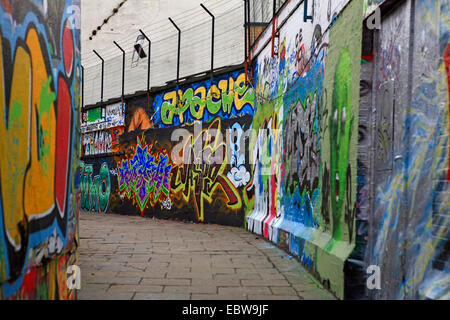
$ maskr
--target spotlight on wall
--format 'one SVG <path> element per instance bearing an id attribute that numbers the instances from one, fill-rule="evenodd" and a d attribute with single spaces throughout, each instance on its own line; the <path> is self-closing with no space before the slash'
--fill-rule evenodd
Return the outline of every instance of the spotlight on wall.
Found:
<path id="1" fill-rule="evenodd" d="M 140 58 L 142 59 L 147 57 L 147 55 L 144 50 L 142 46 L 141 40 L 142 42 L 144 39 L 145 38 L 141 35 L 140 34 L 137 38 L 136 42 L 134 46 L 134 47 L 136 51 L 139 55 Z"/>

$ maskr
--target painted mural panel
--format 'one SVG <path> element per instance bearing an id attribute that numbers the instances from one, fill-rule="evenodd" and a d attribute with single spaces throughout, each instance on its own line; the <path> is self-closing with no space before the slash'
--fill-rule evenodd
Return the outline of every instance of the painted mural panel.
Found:
<path id="1" fill-rule="evenodd" d="M 145 130 L 150 129 L 155 127 L 154 123 L 155 113 L 153 109 L 154 95 L 147 95 L 145 96 L 134 97 L 127 102 L 127 109 L 125 121 L 125 132 L 132 132 L 138 130 Z"/>
<path id="2" fill-rule="evenodd" d="M 106 129 L 107 130 L 94 131 L 82 134 L 81 139 L 81 155 L 84 156 L 99 155 L 118 152 L 120 150 L 119 139 L 120 135 L 124 132 L 124 127 L 114 127 L 116 128 Z"/>
<path id="3" fill-rule="evenodd" d="M 81 197 L 80 201 L 81 209 L 86 211 L 103 212 L 107 211 L 111 194 L 111 190 L 116 190 L 116 184 L 114 180 L 114 170 L 109 168 L 109 163 L 112 163 L 106 159 L 96 160 L 97 161 L 92 160 L 88 163 L 84 161 L 81 161 L 79 170 L 80 178 L 80 189 Z M 113 179 L 111 179 L 111 175 L 113 175 Z"/>
<path id="4" fill-rule="evenodd" d="M 242 146 L 238 141 L 245 141 L 245 130 L 250 129 L 251 117 L 243 117 L 238 119 L 226 120 L 218 118 L 203 124 L 198 122 L 194 125 L 181 128 L 152 129 L 125 133 L 120 137 L 122 147 L 125 152 L 125 156 L 115 156 L 117 178 L 110 178 L 117 181 L 117 193 L 120 198 L 110 199 L 108 211 L 166 218 L 228 225 L 243 226 L 244 221 L 243 201 L 244 183 L 250 180 L 248 153 L 244 147 L 240 150 L 231 146 L 237 145 Z M 111 186 L 112 194 L 115 189 Z"/>
<path id="5" fill-rule="evenodd" d="M 383 20 L 380 44 L 383 50 L 377 52 L 378 65 L 376 79 L 381 85 L 376 88 L 376 95 L 384 96 L 387 87 L 390 99 L 380 99 L 377 103 L 377 108 L 383 116 L 381 107 L 386 105 L 386 101 L 394 101 L 397 111 L 391 113 L 401 125 L 392 130 L 393 137 L 386 139 L 392 146 L 392 156 L 382 154 L 380 170 L 390 165 L 385 179 L 378 180 L 376 193 L 375 218 L 371 222 L 374 230 L 369 263 L 382 267 L 382 290 L 370 292 L 371 298 L 386 299 L 441 299 L 448 300 L 450 296 L 449 246 L 450 224 L 450 194 L 448 174 L 449 162 L 449 83 L 448 79 L 449 17 L 448 1 L 416 1 L 414 10 L 410 10 L 410 1 L 398 9 L 387 19 Z M 405 27 L 404 36 L 392 38 L 391 29 Z M 412 19 L 416 33 L 411 32 L 413 26 L 404 25 L 409 19 L 410 12 L 414 12 Z M 412 55 L 412 70 L 403 61 Z M 414 46 L 409 47 L 401 44 L 414 42 Z M 378 126 L 383 125 L 383 119 L 378 119 Z"/>
<path id="6" fill-rule="evenodd" d="M 125 125 L 125 110 L 126 106 L 125 103 L 117 103 L 112 105 L 108 105 L 104 107 L 99 107 L 82 112 L 81 128 L 81 132 L 85 133 L 107 129 L 115 127 L 120 127 Z"/>
<path id="7" fill-rule="evenodd" d="M 117 104 L 108 105 L 104 107 L 99 107 L 82 112 L 81 127 L 81 153 L 82 157 L 87 156 L 98 155 L 118 152 L 120 148 L 119 145 L 119 136 L 124 132 L 125 120 L 125 103 L 115 103 Z"/>
<path id="8" fill-rule="evenodd" d="M 161 128 L 192 124 L 196 121 L 208 121 L 217 117 L 224 119 L 229 119 L 249 115 L 253 115 L 255 98 L 253 89 L 247 86 L 245 74 L 241 71 L 236 71 L 231 73 L 216 77 L 212 80 L 199 82 L 181 87 L 179 90 L 165 91 L 159 94 L 154 97 L 153 108 L 155 110 L 154 121 L 156 127 Z"/>
<path id="9" fill-rule="evenodd" d="M 78 164 L 78 141 L 77 130 L 79 115 L 80 40 L 72 8 L 79 8 L 79 1 L 57 1 L 51 7 L 35 1 L 2 1 L 0 5 L 0 99 L 1 103 L 0 140 L 0 298 L 11 299 L 32 298 L 74 298 L 75 293 L 67 289 L 65 281 L 67 277 L 66 267 L 75 261 L 79 202 L 77 191 L 78 186 L 74 171 Z"/>

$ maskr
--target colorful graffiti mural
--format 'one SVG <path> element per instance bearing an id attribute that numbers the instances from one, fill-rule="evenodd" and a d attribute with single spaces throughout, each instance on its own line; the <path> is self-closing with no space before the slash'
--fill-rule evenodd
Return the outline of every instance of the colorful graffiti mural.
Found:
<path id="1" fill-rule="evenodd" d="M 82 113 L 82 117 L 81 124 L 80 128 L 82 133 L 97 131 L 111 128 L 116 127 L 121 127 L 125 125 L 125 111 L 126 105 L 123 103 L 118 103 L 110 105 L 103 107 L 99 107 L 92 109 L 86 111 Z"/>
<path id="2" fill-rule="evenodd" d="M 248 74 L 251 84 L 247 88 L 242 70 L 220 75 L 215 78 L 152 94 L 135 97 L 127 102 L 124 131 L 117 135 L 119 154 L 96 159 L 94 168 L 83 167 L 82 183 L 86 181 L 81 198 L 85 208 L 103 211 L 99 194 L 105 193 L 106 174 L 112 175 L 109 202 L 103 205 L 106 211 L 147 216 L 245 227 L 277 244 L 299 259 L 317 278 L 321 284 L 340 298 L 362 299 L 449 299 L 449 219 L 450 173 L 449 130 L 450 94 L 448 1 L 404 1 L 392 7 L 383 7 L 383 18 L 376 37 L 364 19 L 385 1 L 314 1 L 311 21 L 304 22 L 305 2 L 293 0 L 280 13 L 278 39 L 274 53 L 270 41 L 255 42 L 254 69 Z M 378 266 L 382 272 L 381 290 L 370 290 L 366 284 L 368 266 Z M 59 251 L 60 241 L 56 238 L 50 252 Z M 261 39 L 269 39 L 269 28 L 263 32 Z M 102 115 L 91 114 L 94 120 Z"/>
<path id="3" fill-rule="evenodd" d="M 128 199 L 134 198 L 142 215 L 144 210 L 148 204 L 154 207 L 160 200 L 163 201 L 169 197 L 171 181 L 171 174 L 172 166 L 168 154 L 163 152 L 155 155 L 150 153 L 151 147 L 142 143 L 138 138 L 135 152 L 133 156 L 129 159 L 122 160 L 118 168 L 118 183 L 120 191 L 125 193 Z"/>
<path id="4" fill-rule="evenodd" d="M 154 99 L 154 95 L 149 95 L 145 96 L 141 96 L 135 97 L 127 101 L 127 109 L 125 123 L 126 132 L 132 132 L 136 130 L 147 130 L 155 127 L 153 120 L 155 114 L 152 107 Z"/>
<path id="5" fill-rule="evenodd" d="M 380 36 L 380 45 L 387 48 L 391 42 L 391 32 L 398 25 L 411 20 L 415 25 L 406 24 L 395 40 L 402 58 L 413 60 L 413 69 L 408 68 L 406 63 L 402 62 L 399 77 L 388 79 L 384 87 L 375 92 L 378 97 L 377 106 L 400 105 L 404 106 L 394 113 L 395 119 L 401 119 L 404 126 L 394 126 L 391 142 L 394 158 L 384 155 L 377 164 L 378 172 L 387 167 L 393 168 L 377 180 L 374 218 L 368 221 L 377 229 L 372 238 L 373 246 L 368 258 L 368 263 L 380 266 L 384 275 L 382 290 L 370 292 L 369 296 L 374 299 L 439 299 L 448 300 L 450 296 L 449 246 L 450 224 L 450 190 L 447 182 L 449 158 L 448 111 L 449 95 L 448 76 L 446 68 L 446 51 L 449 45 L 449 5 L 447 1 L 420 1 L 403 3 L 388 19 L 383 20 Z M 374 77 L 381 82 L 384 76 L 379 67 Z M 407 90 L 411 90 L 410 102 L 402 104 L 404 97 L 408 97 Z M 403 44 L 414 41 L 414 47 L 408 47 Z M 410 31 L 414 28 L 417 34 Z"/>
<path id="6" fill-rule="evenodd" d="M 121 154 L 95 159 L 96 166 L 93 170 L 100 170 L 100 162 L 107 159 L 111 180 L 111 194 L 106 212 L 131 213 L 138 211 L 141 215 L 162 218 L 173 218 L 191 221 L 243 226 L 243 199 L 247 199 L 245 184 L 235 185 L 239 179 L 246 182 L 250 181 L 250 162 L 245 158 L 248 153 L 244 150 L 239 150 L 240 141 L 245 140 L 246 134 L 242 129 L 251 127 L 251 116 L 230 120 L 224 120 L 217 118 L 209 122 L 207 128 L 203 128 L 201 123 L 180 127 L 139 130 L 124 133 L 119 137 Z M 241 179 L 238 175 L 245 171 Z M 236 180 L 229 178 L 231 173 Z M 89 184 L 95 183 L 95 177 Z M 240 172 L 234 172 L 239 168 Z"/>
<path id="7" fill-rule="evenodd" d="M 119 103 L 101 107 L 93 108 L 82 113 L 81 128 L 82 135 L 81 138 L 81 155 L 84 156 L 97 155 L 111 153 L 115 153 L 119 151 L 119 137 L 125 130 L 125 103 Z"/>
<path id="8" fill-rule="evenodd" d="M 120 148 L 119 143 L 119 137 L 124 131 L 124 127 L 117 127 L 114 128 L 98 131 L 89 132 L 82 135 L 81 148 L 82 148 L 81 152 L 82 156 L 98 155 L 110 153 L 114 153 L 118 152 Z"/>
<path id="9" fill-rule="evenodd" d="M 344 263 L 352 251 L 355 241 L 356 187 L 356 150 L 358 131 L 359 72 L 362 37 L 361 29 L 357 30 L 354 26 L 362 25 L 362 3 L 338 1 L 331 3 L 314 3 L 313 24 L 301 24 L 300 31 L 295 22 L 303 19 L 304 11 L 301 4 L 280 31 L 280 55 L 272 57 L 270 46 L 263 48 L 256 60 L 255 77 L 257 102 L 253 122 L 254 134 L 251 139 L 250 148 L 254 165 L 252 187 L 255 191 L 254 207 L 247 211 L 247 228 L 278 244 L 295 255 L 320 278 L 321 282 L 339 296 L 344 296 Z M 343 271 L 339 277 L 336 270 Z"/>
<path id="10" fill-rule="evenodd" d="M 351 243 L 353 239 L 353 227 L 356 209 L 354 205 L 355 200 L 351 194 L 355 194 L 352 185 L 352 171 L 350 157 L 350 150 L 351 136 L 354 128 L 353 123 L 355 120 L 352 111 L 352 73 L 351 58 L 348 49 L 345 47 L 340 56 L 336 71 L 334 82 L 334 87 L 331 110 L 328 123 L 330 142 L 330 157 L 329 162 L 324 161 L 324 169 L 322 202 L 322 216 L 328 215 L 330 208 L 329 204 L 331 203 L 332 237 L 338 241 L 342 239 L 342 225 L 343 219 L 348 224 L 349 242 Z"/>
<path id="11" fill-rule="evenodd" d="M 103 163 L 101 167 L 98 175 L 94 175 L 93 166 L 80 162 L 80 181 L 81 203 L 81 209 L 89 211 L 106 212 L 111 192 L 110 172 L 107 163 Z"/>
<path id="12" fill-rule="evenodd" d="M 0 100 L 2 105 L 0 127 L 0 181 L 1 185 L 0 220 L 0 297 L 4 298 L 45 296 L 55 298 L 74 297 L 63 287 L 58 287 L 54 269 L 65 267 L 66 260 L 60 258 L 61 265 L 55 259 L 55 254 L 65 254 L 69 257 L 76 248 L 75 243 L 78 205 L 74 197 L 76 190 L 74 179 L 78 156 L 74 150 L 79 140 L 76 136 L 78 122 L 80 59 L 79 30 L 74 29 L 66 6 L 79 5 L 79 1 L 60 1 L 48 7 L 29 1 L 16 2 L 2 1 L 0 9 Z M 40 279 L 31 279 L 33 274 L 39 274 Z M 44 285 L 47 280 L 50 286 Z"/>
<path id="13" fill-rule="evenodd" d="M 218 116 L 224 119 L 228 119 L 248 115 L 252 115 L 254 111 L 254 93 L 252 88 L 247 86 L 245 82 L 245 74 L 239 71 L 216 78 L 211 81 L 207 81 L 193 84 L 174 91 L 164 92 L 155 96 L 154 103 L 155 116 L 154 118 L 155 126 L 160 128 L 191 124 L 195 121 L 208 121 Z"/>
<path id="14" fill-rule="evenodd" d="M 367 17 L 371 15 L 377 8 L 387 0 L 364 0 L 364 16 Z"/>
<path id="15" fill-rule="evenodd" d="M 239 194 L 235 187 L 228 178 L 225 172 L 227 165 L 227 150 L 225 142 L 222 136 L 221 123 L 220 118 L 216 118 L 207 129 L 197 136 L 189 135 L 180 155 L 182 163 L 174 167 L 173 178 L 173 190 L 174 194 L 181 193 L 183 198 L 187 202 L 191 197 L 194 202 L 198 220 L 202 222 L 205 220 L 204 213 L 205 209 L 204 204 L 205 199 L 209 204 L 213 201 L 212 197 L 216 190 L 220 189 L 226 197 L 226 206 L 232 210 L 241 209 L 242 202 Z"/>
<path id="16" fill-rule="evenodd" d="M 245 166 L 246 162 L 246 156 L 245 149 L 246 143 L 249 139 L 249 135 L 246 131 L 245 133 L 244 130 L 239 123 L 235 123 L 228 132 L 228 144 L 230 148 L 229 153 L 230 162 L 231 168 L 227 175 L 228 179 L 232 182 L 235 187 L 238 188 L 246 186 L 249 182 L 251 178 L 251 174 L 250 173 Z"/>

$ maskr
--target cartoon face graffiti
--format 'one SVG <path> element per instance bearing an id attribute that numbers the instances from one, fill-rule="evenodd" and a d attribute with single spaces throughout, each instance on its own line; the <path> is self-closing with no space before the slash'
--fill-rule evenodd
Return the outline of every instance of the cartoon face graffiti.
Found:
<path id="1" fill-rule="evenodd" d="M 350 190 L 347 190 L 350 184 L 351 176 L 349 161 L 349 152 L 353 120 L 352 113 L 352 75 L 350 54 L 348 49 L 344 49 L 340 56 L 335 76 L 333 99 L 332 100 L 332 111 L 329 120 L 330 133 L 331 161 L 330 175 L 331 189 L 331 202 L 333 217 L 333 237 L 339 239 L 342 231 L 341 224 L 342 207 Z"/>

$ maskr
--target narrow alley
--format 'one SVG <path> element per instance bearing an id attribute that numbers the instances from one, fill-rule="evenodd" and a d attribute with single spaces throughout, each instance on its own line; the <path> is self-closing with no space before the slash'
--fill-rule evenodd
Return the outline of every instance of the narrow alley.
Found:
<path id="1" fill-rule="evenodd" d="M 80 213 L 80 240 L 79 257 L 82 283 L 78 299 L 85 300 L 97 299 L 130 300 L 210 300 L 297 300 L 301 299 L 330 300 L 335 298 L 320 286 L 306 270 L 291 256 L 265 240 L 240 228 L 215 225 L 204 225 L 113 214 L 103 215 L 88 213 Z"/>
<path id="2" fill-rule="evenodd" d="M 222 304 L 222 300 L 240 300 L 234 310 L 242 315 L 268 305 L 272 315 L 284 320 L 277 310 L 300 312 L 310 300 L 345 300 L 450 300 L 450 0 L 12 0 L 0 0 L 0 226 L 0 300 L 84 300 L 82 304 L 97 304 L 91 300 L 155 300 L 156 309 L 177 299 L 167 310 L 192 317 L 195 313 L 181 312 L 181 305 Z M 152 310 L 149 302 L 139 303 Z"/>

